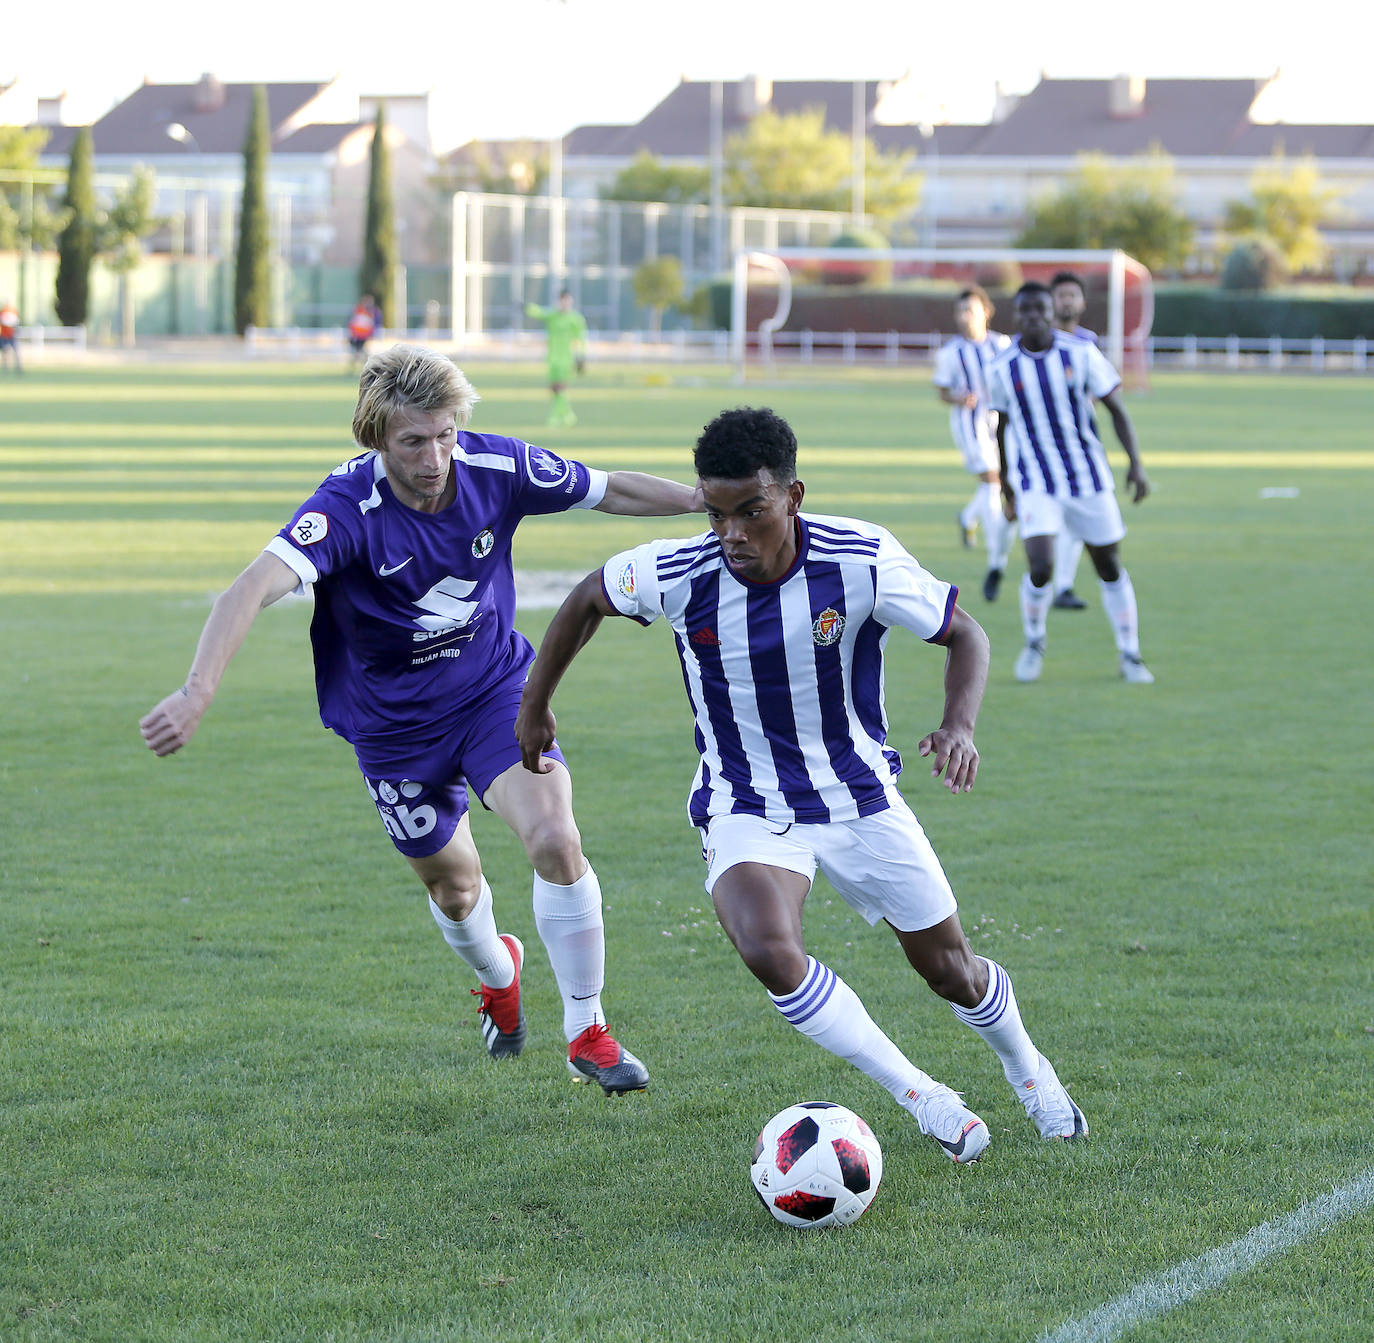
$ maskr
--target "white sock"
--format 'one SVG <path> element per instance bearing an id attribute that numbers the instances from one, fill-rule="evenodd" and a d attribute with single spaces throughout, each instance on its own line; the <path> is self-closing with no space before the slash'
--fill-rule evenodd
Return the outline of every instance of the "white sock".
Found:
<path id="1" fill-rule="evenodd" d="M 1052 586 L 1055 595 L 1072 588 L 1075 580 L 1083 549 L 1083 542 L 1067 531 L 1060 531 L 1056 537 Z"/>
<path id="2" fill-rule="evenodd" d="M 533 904 L 536 927 L 548 955 L 563 1002 L 565 1038 L 570 1042 L 592 1024 L 605 1024 L 600 997 L 604 982 L 605 949 L 601 889 L 591 865 L 577 882 L 564 886 L 549 882 L 535 874 L 533 886 Z"/>
<path id="3" fill-rule="evenodd" d="M 1005 570 L 1009 555 L 1014 525 L 1007 520 L 1002 509 L 1001 484 L 993 482 L 983 482 L 980 486 L 980 496 L 989 570 Z"/>
<path id="4" fill-rule="evenodd" d="M 451 920 L 430 897 L 430 910 L 446 942 L 476 973 L 481 983 L 491 988 L 506 988 L 515 978 L 514 960 L 506 944 L 501 941 L 494 918 L 492 895 L 487 882 L 483 877 L 478 900 L 466 919 L 459 921 Z"/>
<path id="5" fill-rule="evenodd" d="M 988 970 L 989 978 L 987 991 L 981 1002 L 973 1009 L 950 1003 L 955 1015 L 988 1043 L 998 1055 L 1008 1081 L 1018 1089 L 1037 1075 L 1039 1055 L 1022 1022 L 1009 976 L 1000 964 L 979 956 Z"/>
<path id="6" fill-rule="evenodd" d="M 1024 633 L 1027 641 L 1045 641 L 1047 616 L 1053 597 L 1051 584 L 1038 588 L 1031 583 L 1029 573 L 1024 573 L 1020 585 L 1020 602 Z"/>
<path id="7" fill-rule="evenodd" d="M 1127 572 L 1121 568 L 1117 582 L 1109 584 L 1099 579 L 1099 585 L 1103 600 L 1104 609 L 1112 626 L 1117 648 L 1122 653 L 1139 656 L 1138 611 L 1133 586 Z"/>
<path id="8" fill-rule="evenodd" d="M 801 986 L 783 996 L 768 995 L 783 1017 L 801 1033 L 853 1065 L 884 1087 L 900 1104 L 907 1100 L 909 1091 L 921 1095 L 935 1085 L 934 1079 L 911 1063 L 871 1019 L 858 996 L 833 971 L 810 956 Z"/>

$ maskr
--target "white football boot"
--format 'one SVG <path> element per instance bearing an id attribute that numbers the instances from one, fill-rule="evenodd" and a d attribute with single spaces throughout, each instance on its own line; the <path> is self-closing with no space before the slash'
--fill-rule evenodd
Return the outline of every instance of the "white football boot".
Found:
<path id="1" fill-rule="evenodd" d="M 1043 639 L 1028 640 L 1017 659 L 1014 670 L 1015 678 L 1020 682 L 1027 683 L 1036 681 L 1040 677 L 1043 665 L 1045 650 L 1045 643 Z"/>
<path id="2" fill-rule="evenodd" d="M 1138 654 L 1121 653 L 1119 660 L 1120 673 L 1128 683 L 1139 684 L 1153 684 L 1155 679 Z"/>
<path id="3" fill-rule="evenodd" d="M 960 1095 L 946 1086 L 936 1083 L 922 1094 L 910 1091 L 901 1103 L 915 1118 L 922 1133 L 932 1137 L 957 1164 L 967 1164 L 977 1160 L 989 1146 L 990 1136 L 986 1123 L 963 1104 Z"/>
<path id="4" fill-rule="evenodd" d="M 1015 1090 L 1028 1114 L 1036 1124 L 1042 1137 L 1046 1139 L 1074 1139 L 1087 1136 L 1089 1129 L 1083 1113 L 1070 1097 L 1060 1081 L 1052 1065 L 1043 1055 L 1039 1055 L 1039 1064 L 1036 1076 Z"/>

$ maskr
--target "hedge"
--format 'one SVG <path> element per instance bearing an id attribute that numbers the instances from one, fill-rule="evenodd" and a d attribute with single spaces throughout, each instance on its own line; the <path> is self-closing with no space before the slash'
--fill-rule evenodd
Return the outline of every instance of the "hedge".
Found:
<path id="1" fill-rule="evenodd" d="M 1334 341 L 1374 336 L 1374 293 L 1359 288 L 1346 294 L 1309 294 L 1300 290 L 1245 294 L 1199 285 L 1156 285 L 1153 335 L 1219 337 L 1309 339 L 1317 335 Z M 952 309 L 959 285 L 838 289 L 832 286 L 795 286 L 791 312 L 784 329 L 835 332 L 927 332 L 952 330 Z M 750 288 L 748 326 L 752 330 L 775 310 L 774 291 L 758 286 Z M 711 312 L 714 325 L 724 330 L 730 323 L 731 286 L 722 280 L 711 285 Z M 1106 325 L 1105 286 L 1091 285 L 1083 324 L 1100 332 Z M 1010 293 L 992 292 L 997 309 L 993 328 L 1005 331 L 1012 328 Z"/>

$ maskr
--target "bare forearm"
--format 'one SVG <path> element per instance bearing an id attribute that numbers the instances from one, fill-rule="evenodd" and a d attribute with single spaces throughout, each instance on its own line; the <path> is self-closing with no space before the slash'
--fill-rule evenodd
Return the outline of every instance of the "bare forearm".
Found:
<path id="1" fill-rule="evenodd" d="M 961 727 L 972 734 L 985 692 L 990 659 L 989 640 L 978 622 L 968 618 L 952 630 L 948 643 L 944 682 L 945 698 L 942 727 Z"/>
<path id="2" fill-rule="evenodd" d="M 644 473 L 628 471 L 610 472 L 605 496 L 596 507 L 598 511 L 627 516 L 668 516 L 699 511 L 701 506 L 695 488 L 680 483 Z"/>

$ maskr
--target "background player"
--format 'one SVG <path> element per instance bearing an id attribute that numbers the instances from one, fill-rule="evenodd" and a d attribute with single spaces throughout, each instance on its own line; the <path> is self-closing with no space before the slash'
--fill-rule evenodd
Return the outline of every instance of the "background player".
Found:
<path id="1" fill-rule="evenodd" d="M 353 362 L 350 367 L 361 367 L 366 360 L 368 344 L 380 334 L 382 326 L 382 314 L 372 294 L 366 294 L 361 297 L 350 315 L 346 331 Z"/>
<path id="2" fill-rule="evenodd" d="M 22 373 L 18 342 L 20 323 L 19 314 L 11 300 L 0 300 L 0 361 L 8 366 L 12 360 L 14 374 Z"/>
<path id="3" fill-rule="evenodd" d="M 534 304 L 526 304 L 525 315 L 544 324 L 547 334 L 547 376 L 552 398 L 547 423 L 551 426 L 568 427 L 576 424 L 576 417 L 566 397 L 566 389 L 574 372 L 581 374 L 585 368 L 587 326 L 582 314 L 574 309 L 571 292 L 565 289 L 560 293 L 556 309 L 546 309 Z"/>
<path id="4" fill-rule="evenodd" d="M 372 356 L 363 372 L 352 429 L 364 452 L 336 469 L 212 607 L 185 683 L 151 710 L 139 725 L 147 745 L 161 757 L 186 745 L 213 699 L 222 675 L 261 609 L 306 584 L 314 584 L 315 612 L 311 628 L 321 719 L 353 745 L 367 788 L 390 838 L 427 888 L 431 913 L 449 945 L 476 973 L 481 985 L 479 1015 L 487 1050 L 496 1059 L 518 1055 L 527 1034 L 519 987 L 523 950 L 517 938 L 499 935 L 468 816 L 469 788 L 516 833 L 534 866 L 534 917 L 562 995 L 569 1068 L 611 1093 L 646 1087 L 648 1071 L 608 1033 L 600 1001 L 604 970 L 602 899 L 596 875 L 584 857 L 571 806 L 571 780 L 555 743 L 539 776 L 522 769 L 514 719 L 533 648 L 515 628 L 512 534 L 523 517 L 585 507 L 625 515 L 672 514 L 694 508 L 692 488 L 636 472 L 600 472 L 512 438 L 466 431 L 477 393 L 448 358 L 415 346 L 398 345 Z"/>
<path id="5" fill-rule="evenodd" d="M 1050 283 L 1055 325 L 1059 330 L 1098 343 L 1096 333 L 1080 325 L 1080 320 L 1087 306 L 1083 281 L 1076 273 L 1065 270 L 1056 273 Z M 1086 609 L 1087 603 L 1073 590 L 1084 544 L 1066 529 L 1057 536 L 1052 584 L 1054 593 L 1052 605 L 1055 609 L 1076 610 Z"/>
<path id="6" fill-rule="evenodd" d="M 801 915 L 817 865 L 846 900 L 871 923 L 887 921 L 913 967 L 997 1053 L 1010 1083 L 1045 1139 L 1086 1135 L 1086 1121 L 1024 1029 L 1006 970 L 970 951 L 939 859 L 896 787 L 901 760 L 886 743 L 881 652 L 891 625 L 899 624 L 946 650 L 943 722 L 917 746 L 955 794 L 972 789 L 979 765 L 972 733 L 986 681 L 989 643 L 980 626 L 956 606 L 956 590 L 927 573 L 886 530 L 866 522 L 800 513 L 805 486 L 795 476 L 796 441 L 788 424 L 767 409 L 726 411 L 707 426 L 696 445 L 695 464 L 711 531 L 684 541 L 655 541 L 622 553 L 585 578 L 555 615 L 530 674 L 516 727 L 528 770 L 542 770 L 555 725 L 549 701 L 562 674 L 605 616 L 626 615 L 646 625 L 663 614 L 675 634 L 702 757 L 688 805 L 708 864 L 706 883 L 722 926 L 783 1017 L 800 1032 L 878 1081 L 958 1163 L 976 1160 L 989 1143 L 988 1127 L 952 1091 L 912 1064 L 872 1020 L 850 986 L 804 950 Z"/>
<path id="7" fill-rule="evenodd" d="M 1084 541 L 1099 577 L 1103 601 L 1118 646 L 1120 673 L 1131 683 L 1150 683 L 1154 679 L 1139 656 L 1137 603 L 1129 574 L 1120 566 L 1118 546 L 1125 533 L 1113 480 L 1091 408 L 1094 396 L 1106 407 L 1129 462 L 1126 479 L 1137 505 L 1149 494 L 1149 483 L 1139 458 L 1133 425 L 1119 397 L 1120 377 L 1093 343 L 1055 330 L 1049 287 L 1030 281 L 1017 291 L 1014 308 L 1019 337 L 992 365 L 988 375 L 990 404 L 999 412 L 997 436 L 1002 459 L 1002 479 L 1008 510 L 1018 516 L 1029 568 L 1022 579 L 1020 596 L 1025 645 L 1014 667 L 1018 681 L 1035 681 L 1043 667 L 1056 535 L 1066 530 Z"/>
<path id="8" fill-rule="evenodd" d="M 1005 519 L 1000 492 L 999 462 L 995 434 L 996 415 L 987 406 L 985 370 L 999 352 L 1009 344 L 1009 337 L 987 329 L 995 308 L 984 290 L 974 285 L 960 294 L 953 309 L 957 334 L 937 354 L 933 379 L 939 398 L 951 407 L 949 428 L 967 469 L 980 483 L 958 518 L 964 546 L 971 545 L 974 532 L 982 526 L 987 550 L 988 563 L 982 594 L 988 602 L 996 599 L 1014 535 L 1014 524 Z"/>

